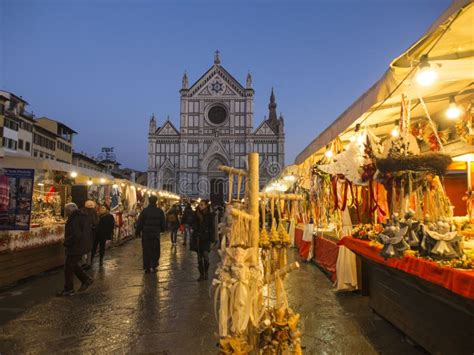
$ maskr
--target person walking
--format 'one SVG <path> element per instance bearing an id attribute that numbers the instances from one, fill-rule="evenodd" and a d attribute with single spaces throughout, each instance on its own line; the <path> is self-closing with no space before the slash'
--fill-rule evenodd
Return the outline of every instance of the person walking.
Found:
<path id="1" fill-rule="evenodd" d="M 141 236 L 142 240 L 143 260 L 143 268 L 145 273 L 156 272 L 159 263 L 160 253 L 160 235 L 165 229 L 165 216 L 163 210 L 157 206 L 157 197 L 153 195 L 148 198 L 149 205 L 143 209 L 138 218 L 136 229 L 136 233 Z"/>
<path id="2" fill-rule="evenodd" d="M 208 280 L 209 256 L 211 245 L 215 240 L 214 217 L 210 210 L 209 202 L 206 200 L 202 200 L 199 204 L 196 213 L 196 217 L 194 218 L 193 235 L 192 249 L 197 252 L 198 266 L 200 276 L 197 281 Z"/>
<path id="3" fill-rule="evenodd" d="M 187 242 L 188 238 L 189 240 L 191 236 L 192 227 L 194 220 L 195 213 L 194 212 L 190 204 L 188 203 L 187 203 L 184 210 L 182 218 L 182 223 L 184 226 L 184 236 L 183 245 L 185 245 L 186 247 Z"/>
<path id="4" fill-rule="evenodd" d="M 63 290 L 56 295 L 59 296 L 69 296 L 74 295 L 74 274 L 82 283 L 78 291 L 85 291 L 94 281 L 88 276 L 79 264 L 83 255 L 91 250 L 92 242 L 92 230 L 90 220 L 84 212 L 78 209 L 77 205 L 73 203 L 68 203 L 65 207 L 65 213 L 68 218 L 65 227 L 65 235 L 64 242 L 66 259 L 64 269 L 65 281 Z"/>
<path id="5" fill-rule="evenodd" d="M 86 214 L 89 219 L 91 225 L 92 231 L 92 240 L 95 240 L 95 237 L 97 226 L 99 222 L 99 217 L 96 208 L 96 203 L 92 200 L 87 200 L 85 203 L 83 209 L 82 207 L 82 211 Z M 85 261 L 82 266 L 86 270 L 90 269 L 91 265 L 91 250 L 88 250 L 84 257 L 85 257 Z"/>
<path id="6" fill-rule="evenodd" d="M 102 205 L 99 209 L 99 222 L 97 226 L 92 249 L 91 262 L 90 266 L 92 266 L 92 263 L 97 251 L 97 247 L 99 247 L 99 265 L 102 266 L 105 253 L 105 248 L 107 240 L 112 240 L 115 224 L 115 220 L 109 209 L 106 205 Z"/>
<path id="7" fill-rule="evenodd" d="M 178 229 L 180 224 L 179 217 L 179 210 L 177 205 L 175 203 L 168 211 L 166 215 L 166 217 L 168 224 L 168 230 L 169 228 L 171 238 L 172 246 L 176 246 Z"/>

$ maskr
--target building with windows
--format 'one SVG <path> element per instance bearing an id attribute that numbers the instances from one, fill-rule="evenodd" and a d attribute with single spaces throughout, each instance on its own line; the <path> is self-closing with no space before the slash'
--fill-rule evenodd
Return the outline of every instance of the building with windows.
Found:
<path id="1" fill-rule="evenodd" d="M 34 124 L 33 129 L 33 137 L 32 156 L 35 158 L 45 159 L 56 160 L 56 143 L 57 135 L 37 124 Z"/>
<path id="2" fill-rule="evenodd" d="M 99 162 L 97 159 L 82 152 L 81 153 L 77 152 L 73 152 L 72 157 L 72 164 L 79 167 L 100 172 L 106 172 L 106 166 Z"/>
<path id="3" fill-rule="evenodd" d="M 215 51 L 214 64 L 193 84 L 189 85 L 187 73 L 182 77 L 182 87 L 180 91 L 180 123 L 179 130 L 168 118 L 159 127 L 154 114 L 149 121 L 148 176 L 148 186 L 180 193 L 193 197 L 201 196 L 210 197 L 217 202 L 221 202 L 226 194 L 225 175 L 218 168 L 221 164 L 246 169 L 246 157 L 249 152 L 256 151 L 260 153 L 260 184 L 264 185 L 267 181 L 277 174 L 284 163 L 284 146 L 285 138 L 283 116 L 277 117 L 275 96 L 272 88 L 269 106 L 269 115 L 254 130 L 253 115 L 253 103 L 254 93 L 250 72 L 247 76 L 245 86 L 239 83 L 221 64 L 219 52 Z"/>
<path id="4" fill-rule="evenodd" d="M 0 119 L 1 155 L 20 156 L 31 156 L 32 142 L 32 132 L 34 121 L 33 115 L 25 110 L 28 104 L 24 99 L 6 91 L 0 91 Z"/>
<path id="5" fill-rule="evenodd" d="M 36 120 L 36 125 L 56 135 L 56 139 L 55 159 L 59 161 L 71 164 L 73 155 L 73 135 L 78 133 L 67 126 L 63 123 L 57 121 L 47 117 L 41 117 Z"/>

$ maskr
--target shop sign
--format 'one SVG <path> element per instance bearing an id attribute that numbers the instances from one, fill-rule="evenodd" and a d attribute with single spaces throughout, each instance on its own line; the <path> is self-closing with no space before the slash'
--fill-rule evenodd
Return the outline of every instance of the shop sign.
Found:
<path id="1" fill-rule="evenodd" d="M 13 169 L 5 168 L 0 170 L 0 230 L 29 230 L 32 205 L 32 198 L 34 183 L 34 169 Z"/>

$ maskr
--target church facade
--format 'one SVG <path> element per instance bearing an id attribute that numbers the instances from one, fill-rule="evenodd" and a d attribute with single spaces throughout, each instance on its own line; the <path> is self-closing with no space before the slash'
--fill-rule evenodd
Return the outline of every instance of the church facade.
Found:
<path id="1" fill-rule="evenodd" d="M 168 119 L 159 125 L 154 114 L 149 121 L 148 176 L 148 187 L 166 190 L 192 197 L 210 198 L 219 204 L 227 195 L 226 176 L 218 168 L 221 164 L 244 169 L 248 166 L 246 157 L 249 152 L 258 152 L 260 156 L 260 182 L 261 186 L 278 174 L 284 163 L 285 138 L 283 116 L 277 117 L 275 94 L 271 91 L 268 116 L 254 129 L 253 121 L 254 93 L 251 74 L 247 75 L 245 87 L 239 83 L 221 64 L 219 52 L 215 52 L 214 63 L 194 84 L 189 85 L 187 74 L 183 75 L 180 93 L 180 124 L 179 129 Z"/>

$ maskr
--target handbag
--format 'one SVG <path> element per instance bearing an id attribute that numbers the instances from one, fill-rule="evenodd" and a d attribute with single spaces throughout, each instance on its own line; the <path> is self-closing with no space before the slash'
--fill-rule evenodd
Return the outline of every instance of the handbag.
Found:
<path id="1" fill-rule="evenodd" d="M 195 233 L 194 232 L 191 236 L 189 246 L 190 244 L 190 250 L 193 251 L 198 252 L 199 246 L 199 239 L 197 234 Z"/>

